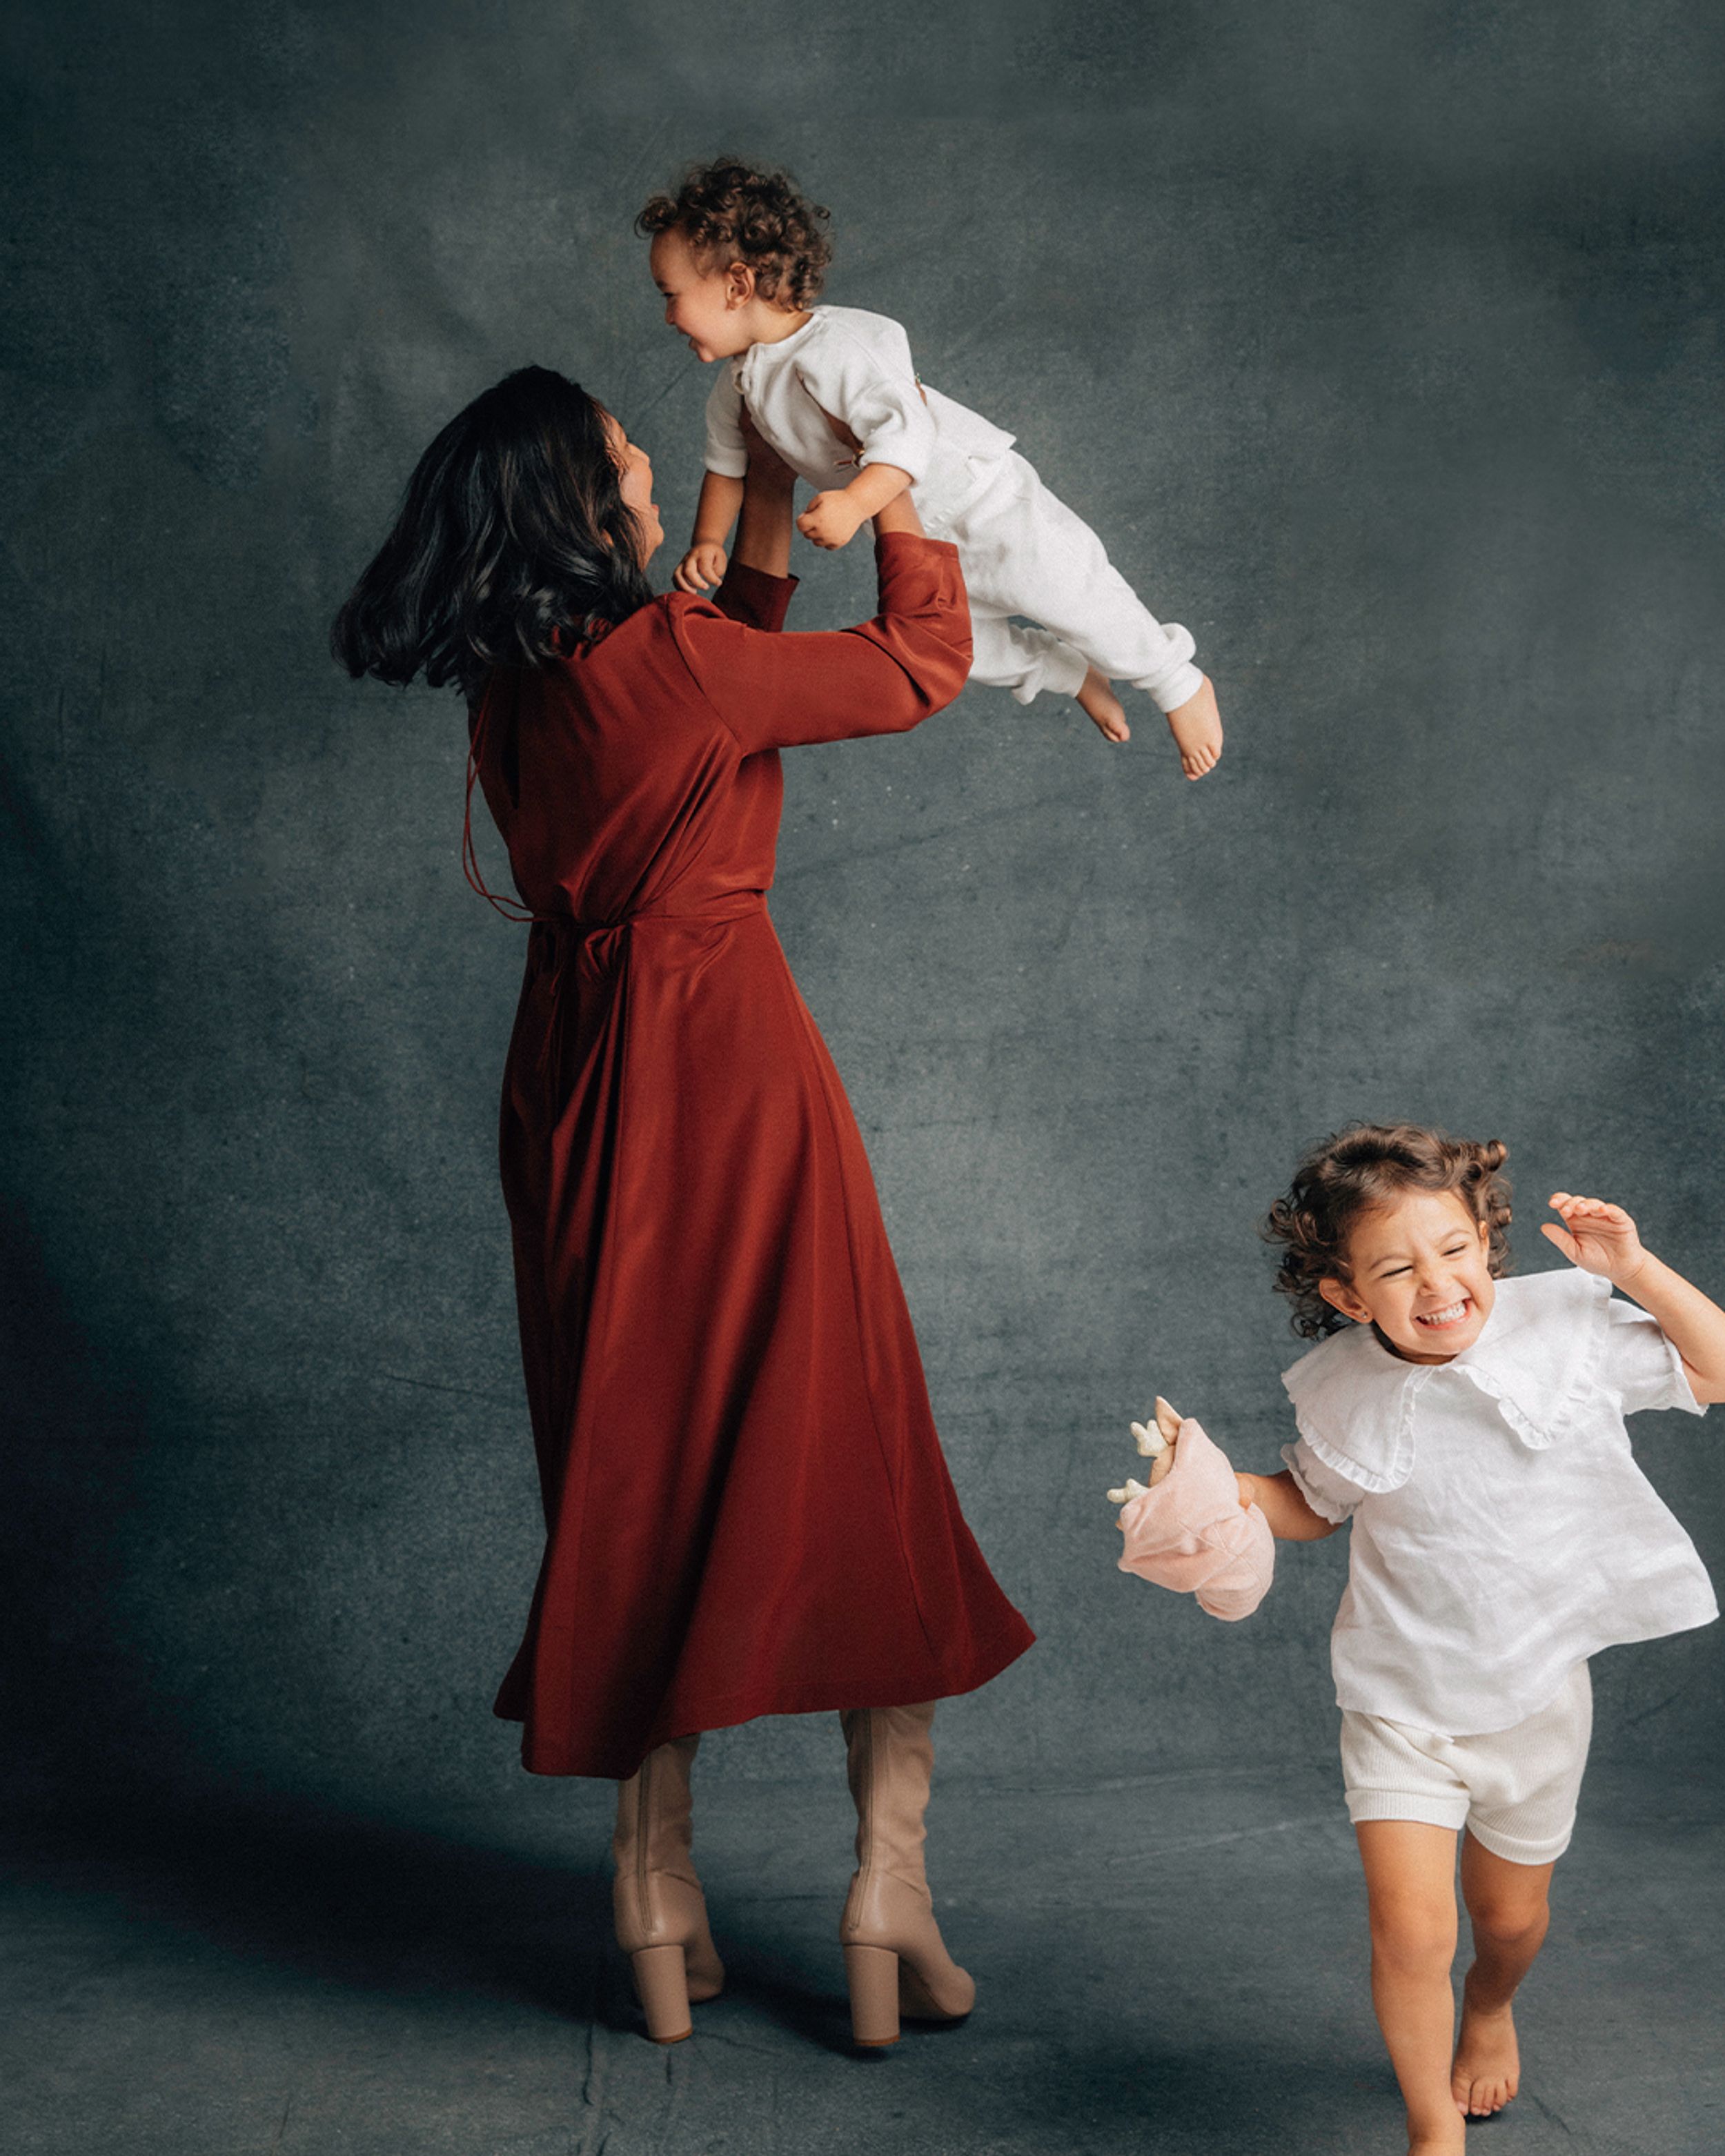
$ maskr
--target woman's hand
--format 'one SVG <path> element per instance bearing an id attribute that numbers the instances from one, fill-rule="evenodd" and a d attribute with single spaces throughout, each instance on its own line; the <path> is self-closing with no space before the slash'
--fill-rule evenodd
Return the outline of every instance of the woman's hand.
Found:
<path id="1" fill-rule="evenodd" d="M 819 407 L 836 440 L 851 453 L 846 461 L 858 469 L 858 475 L 845 488 L 819 491 L 798 521 L 798 530 L 816 547 L 830 551 L 847 545 L 865 522 L 872 521 L 876 537 L 891 531 L 924 536 L 912 495 L 910 473 L 885 464 L 860 465 L 862 442 L 851 427 L 824 407 Z"/>
<path id="2" fill-rule="evenodd" d="M 846 422 L 817 403 L 817 407 L 837 440 L 850 452 L 850 462 L 855 463 L 860 456 L 862 444 L 859 437 Z"/>
<path id="3" fill-rule="evenodd" d="M 1632 1218 L 1620 1206 L 1604 1201 L 1558 1192 L 1548 1201 L 1562 1219 L 1563 1227 L 1546 1223 L 1541 1230 L 1575 1265 L 1592 1274 L 1605 1276 L 1616 1286 L 1626 1286 L 1640 1270 L 1648 1258 Z"/>

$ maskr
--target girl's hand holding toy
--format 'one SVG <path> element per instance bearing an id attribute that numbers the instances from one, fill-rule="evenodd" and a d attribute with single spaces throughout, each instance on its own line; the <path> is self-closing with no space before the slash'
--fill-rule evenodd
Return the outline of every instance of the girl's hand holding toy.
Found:
<path id="1" fill-rule="evenodd" d="M 1195 1420 L 1183 1418 L 1158 1395 L 1153 1425 L 1131 1425 L 1140 1455 L 1153 1460 L 1147 1486 L 1131 1478 L 1108 1497 L 1122 1507 L 1118 1522 L 1125 1541 L 1120 1568 L 1173 1591 L 1193 1594 L 1207 1613 L 1229 1621 L 1244 1618 L 1255 1609 L 1271 1584 L 1274 1563 L 1272 1535 L 1264 1513 L 1250 1499 L 1224 1456 Z"/>

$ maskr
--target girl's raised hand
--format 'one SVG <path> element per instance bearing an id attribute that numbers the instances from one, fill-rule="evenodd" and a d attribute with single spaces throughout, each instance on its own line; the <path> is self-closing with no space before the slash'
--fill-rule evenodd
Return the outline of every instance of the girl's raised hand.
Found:
<path id="1" fill-rule="evenodd" d="M 1550 1199 L 1550 1206 L 1559 1214 L 1563 1224 L 1544 1224 L 1541 1230 L 1574 1265 L 1623 1286 L 1639 1269 L 1646 1255 L 1633 1219 L 1621 1207 L 1606 1201 L 1558 1192 Z"/>

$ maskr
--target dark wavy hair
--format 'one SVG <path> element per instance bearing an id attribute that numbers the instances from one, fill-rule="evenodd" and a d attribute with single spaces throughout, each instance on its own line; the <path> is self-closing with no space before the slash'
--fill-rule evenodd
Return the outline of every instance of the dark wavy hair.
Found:
<path id="1" fill-rule="evenodd" d="M 471 403 L 439 432 L 413 470 L 393 530 L 337 615 L 331 634 L 333 654 L 349 672 L 403 685 L 421 674 L 433 688 L 454 683 L 472 699 L 495 665 L 540 666 L 557 654 L 568 638 L 583 641 L 630 615 L 653 596 L 640 563 L 641 531 L 620 492 L 620 474 L 598 403 L 562 374 L 532 366 L 516 371 Z"/>
<path id="2" fill-rule="evenodd" d="M 691 167 L 676 193 L 655 192 L 635 220 L 637 231 L 649 237 L 672 229 L 681 233 L 704 267 L 721 266 L 719 258 L 741 261 L 753 271 L 757 294 L 793 310 L 809 307 L 819 295 L 832 256 L 828 209 L 803 197 L 792 177 L 783 170 L 752 167 L 732 157 Z"/>
<path id="3" fill-rule="evenodd" d="M 1292 1304 L 1291 1328 L 1302 1337 L 1317 1340 L 1348 1322 L 1322 1295 L 1318 1283 L 1325 1278 L 1349 1280 L 1346 1235 L 1354 1218 L 1405 1189 L 1454 1193 L 1488 1229 L 1488 1268 L 1494 1278 L 1508 1271 L 1511 1263 L 1507 1231 L 1512 1218 L 1509 1179 L 1501 1173 L 1508 1149 L 1501 1142 L 1456 1139 L 1437 1129 L 1407 1122 L 1385 1126 L 1354 1122 L 1311 1148 L 1301 1160 L 1288 1194 L 1274 1203 L 1260 1232 L 1283 1250 L 1274 1286 Z"/>

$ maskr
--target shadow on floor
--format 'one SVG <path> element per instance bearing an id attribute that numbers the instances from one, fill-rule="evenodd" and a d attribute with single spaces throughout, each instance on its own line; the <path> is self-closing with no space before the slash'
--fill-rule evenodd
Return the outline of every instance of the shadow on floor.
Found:
<path id="1" fill-rule="evenodd" d="M 1358 1860 L 1322 1780 L 1276 1773 L 1060 1790 L 954 1791 L 937 1851 L 942 1923 L 981 1985 L 974 2015 L 871 2056 L 850 2050 L 835 1932 L 846 1861 L 842 1799 L 830 1793 L 716 1785 L 701 1813 L 701 1863 L 729 1983 L 683 2046 L 647 2043 L 610 1931 L 602 1810 L 595 1795 L 421 1828 L 281 1802 L 239 1802 L 182 1815 L 143 1810 L 8 1836 L 0 2047 L 17 2146 L 34 2156 L 1378 2156 L 1399 2148 L 1399 2104 L 1371 2018 Z M 1601 1770 L 1559 1889 L 1552 1944 L 1526 1994 L 1527 2083 L 1512 2113 L 1482 2129 L 1492 2156 L 1566 2156 L 1579 2147 L 1640 2156 L 1712 2156 L 1716 2138 L 1722 1826 L 1716 1789 L 1651 1769 Z"/>

